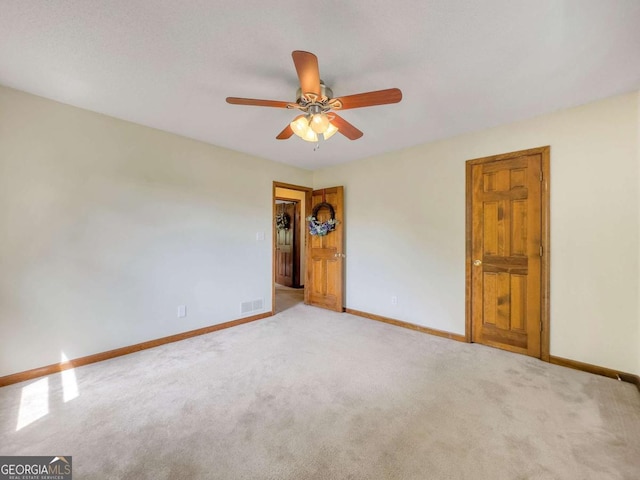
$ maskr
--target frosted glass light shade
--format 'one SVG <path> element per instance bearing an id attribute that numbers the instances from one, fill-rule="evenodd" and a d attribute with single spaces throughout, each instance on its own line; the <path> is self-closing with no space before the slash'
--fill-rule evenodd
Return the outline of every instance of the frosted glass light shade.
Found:
<path id="1" fill-rule="evenodd" d="M 289 124 L 295 134 L 301 138 L 304 138 L 304 135 L 308 129 L 309 130 L 308 120 L 305 116 L 301 116 L 296 119 Z"/>
<path id="2" fill-rule="evenodd" d="M 317 134 L 310 128 L 309 123 L 309 118 L 306 116 L 300 116 L 300 117 L 291 122 L 290 126 L 294 133 L 296 135 L 306 141 L 311 142 L 317 142 L 318 140 Z"/>
<path id="3" fill-rule="evenodd" d="M 301 138 L 306 141 L 311 142 L 316 142 L 318 141 L 318 137 L 316 133 L 310 128 L 307 128 L 307 130 L 304 135 Z"/>
<path id="4" fill-rule="evenodd" d="M 338 128 L 333 125 L 330 122 L 326 130 L 323 135 L 324 140 L 327 140 L 337 132 L 338 132 Z"/>
<path id="5" fill-rule="evenodd" d="M 313 115 L 309 123 L 310 126 L 313 131 L 318 134 L 324 133 L 330 125 L 329 119 L 325 113 L 319 113 Z"/>

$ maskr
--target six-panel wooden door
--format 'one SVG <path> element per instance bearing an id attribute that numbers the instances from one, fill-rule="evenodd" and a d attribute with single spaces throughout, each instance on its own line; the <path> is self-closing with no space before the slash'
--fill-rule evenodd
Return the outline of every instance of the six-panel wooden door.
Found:
<path id="1" fill-rule="evenodd" d="M 543 254 L 541 233 L 542 211 L 542 154 L 525 151 L 504 156 L 494 161 L 471 163 L 471 254 L 469 260 L 471 264 L 471 315 L 472 341 L 540 358 L 541 354 L 541 258 Z"/>
<path id="2" fill-rule="evenodd" d="M 343 213 L 343 187 L 340 186 L 313 191 L 310 212 L 319 204 L 325 202 L 333 207 L 337 224 L 335 230 L 324 236 L 310 235 L 307 228 L 307 261 L 305 291 L 305 303 L 316 306 L 342 312 L 343 308 L 343 266 L 344 262 L 343 239 L 344 220 Z M 323 222 L 330 218 L 330 211 L 324 207 L 318 211 L 318 221 Z"/>

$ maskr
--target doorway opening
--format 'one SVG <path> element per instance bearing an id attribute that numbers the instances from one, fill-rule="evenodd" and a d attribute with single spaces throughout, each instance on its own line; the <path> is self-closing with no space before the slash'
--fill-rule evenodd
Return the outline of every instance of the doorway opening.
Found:
<path id="1" fill-rule="evenodd" d="M 311 202 L 311 188 L 299 186 L 278 182 L 273 182 L 273 244 L 272 313 L 276 314 L 304 302 L 306 278 L 306 223 L 307 211 Z"/>

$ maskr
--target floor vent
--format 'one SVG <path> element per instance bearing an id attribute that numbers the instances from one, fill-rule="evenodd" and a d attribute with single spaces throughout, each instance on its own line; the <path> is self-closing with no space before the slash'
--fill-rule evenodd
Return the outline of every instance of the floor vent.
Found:
<path id="1" fill-rule="evenodd" d="M 241 305 L 241 314 L 244 314 L 259 311 L 264 309 L 264 299 L 258 299 L 257 300 L 242 302 Z"/>

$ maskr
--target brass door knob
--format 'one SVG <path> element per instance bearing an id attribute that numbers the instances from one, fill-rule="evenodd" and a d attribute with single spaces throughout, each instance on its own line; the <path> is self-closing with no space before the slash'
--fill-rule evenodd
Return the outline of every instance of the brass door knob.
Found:
<path id="1" fill-rule="evenodd" d="M 476 259 L 475 261 L 474 259 L 474 263 L 473 261 L 474 266 L 480 266 L 482 263 L 482 261 L 478 259 Z"/>

